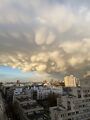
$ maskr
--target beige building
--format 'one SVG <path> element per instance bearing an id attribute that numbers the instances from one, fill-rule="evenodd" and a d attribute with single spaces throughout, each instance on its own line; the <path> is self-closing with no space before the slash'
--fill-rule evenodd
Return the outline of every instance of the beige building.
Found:
<path id="1" fill-rule="evenodd" d="M 72 75 L 64 77 L 64 82 L 66 87 L 74 87 L 79 86 L 79 80 L 75 77 Z"/>
<path id="2" fill-rule="evenodd" d="M 57 100 L 57 106 L 53 107 L 50 108 L 50 112 L 51 120 L 90 120 L 90 87 L 70 87 L 72 88 L 67 88 L 67 92 L 68 91 L 66 95 L 64 95 L 60 96 Z"/>

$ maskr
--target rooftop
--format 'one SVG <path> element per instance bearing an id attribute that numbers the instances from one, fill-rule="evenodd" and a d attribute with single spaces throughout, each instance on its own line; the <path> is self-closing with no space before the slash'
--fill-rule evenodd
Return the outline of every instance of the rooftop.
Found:
<path id="1" fill-rule="evenodd" d="M 21 102 L 28 101 L 32 100 L 31 99 L 30 97 L 26 96 L 24 97 L 17 97 L 17 100 Z"/>
<path id="2" fill-rule="evenodd" d="M 27 114 L 27 118 L 33 120 L 43 120 L 44 111 L 35 111 L 37 112 L 32 112 Z"/>

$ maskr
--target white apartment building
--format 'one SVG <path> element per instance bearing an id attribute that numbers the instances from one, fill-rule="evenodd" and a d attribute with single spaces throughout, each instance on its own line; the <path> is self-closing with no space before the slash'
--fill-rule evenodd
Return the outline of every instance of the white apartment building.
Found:
<path id="1" fill-rule="evenodd" d="M 90 120 L 90 87 L 70 87 L 72 88 L 67 88 L 67 93 L 64 95 L 60 96 L 57 100 L 57 106 L 53 107 L 50 108 L 50 112 L 51 120 Z"/>
<path id="2" fill-rule="evenodd" d="M 14 94 L 15 95 L 20 95 L 22 93 L 23 89 L 22 87 L 17 87 L 16 89 L 15 87 Z"/>
<path id="3" fill-rule="evenodd" d="M 35 87 L 31 88 L 32 90 L 36 92 L 35 96 L 36 94 L 36 99 L 39 100 L 41 99 L 42 100 L 47 98 L 48 96 L 49 95 L 53 93 L 55 94 L 59 94 L 59 95 L 63 93 L 63 90 L 62 86 L 56 87 L 52 86 L 48 87 L 47 86 L 37 87 L 33 86 Z"/>
<path id="4" fill-rule="evenodd" d="M 51 90 L 47 88 L 42 88 L 44 89 L 38 89 L 37 92 L 37 100 L 39 100 L 42 99 L 40 100 L 46 99 L 51 92 Z"/>

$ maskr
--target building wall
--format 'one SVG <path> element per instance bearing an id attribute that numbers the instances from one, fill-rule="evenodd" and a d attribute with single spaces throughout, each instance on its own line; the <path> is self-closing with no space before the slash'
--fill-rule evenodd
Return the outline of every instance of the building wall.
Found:
<path id="1" fill-rule="evenodd" d="M 76 87 L 78 83 L 78 79 L 72 75 L 68 76 L 67 75 L 64 79 L 65 85 L 67 87 Z"/>
<path id="2" fill-rule="evenodd" d="M 29 98 L 30 99 L 25 99 L 24 101 L 25 96 L 26 98 L 30 96 L 26 95 L 19 95 L 14 97 L 14 101 L 13 104 L 16 109 L 16 113 L 19 117 L 20 120 L 37 120 L 35 117 L 35 116 L 42 117 L 44 113 L 44 111 L 43 107 L 39 106 L 36 101 L 37 100 L 32 100 Z M 30 117 L 31 114 L 31 119 Z"/>
<path id="3" fill-rule="evenodd" d="M 71 94 L 64 95 L 57 99 L 57 106 L 55 107 L 50 108 L 51 116 L 51 120 L 89 120 L 90 118 L 90 87 L 86 88 L 87 87 L 75 87 L 73 88 L 72 86 L 70 93 Z"/>

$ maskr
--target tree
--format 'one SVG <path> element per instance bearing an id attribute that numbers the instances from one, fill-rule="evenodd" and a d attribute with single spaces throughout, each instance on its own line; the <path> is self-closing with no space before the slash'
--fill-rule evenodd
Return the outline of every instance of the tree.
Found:
<path id="1" fill-rule="evenodd" d="M 48 96 L 47 100 L 48 99 L 49 106 L 52 107 L 57 105 L 57 101 L 58 95 L 54 93 L 52 93 Z"/>

